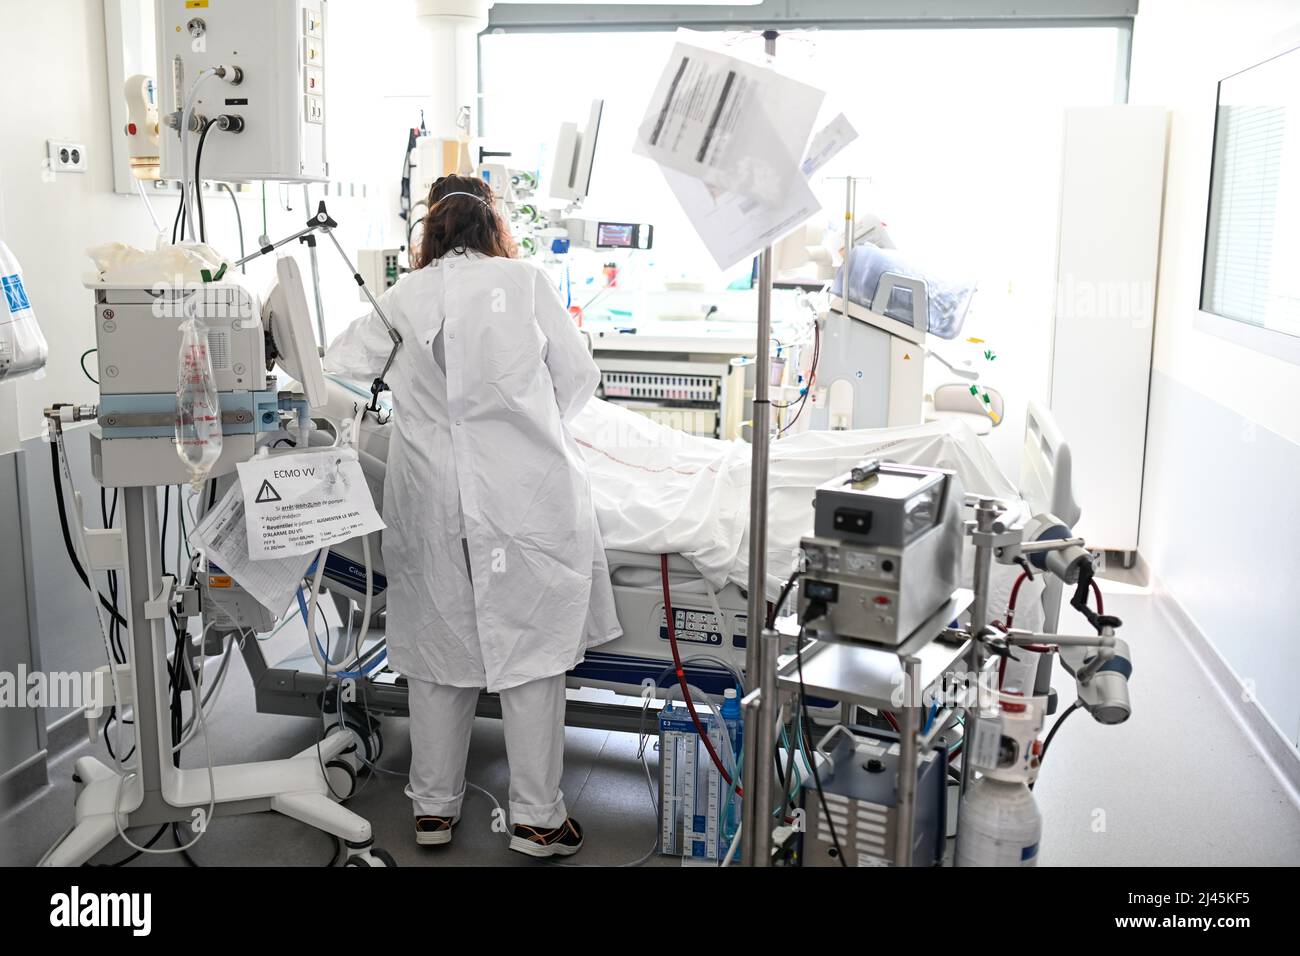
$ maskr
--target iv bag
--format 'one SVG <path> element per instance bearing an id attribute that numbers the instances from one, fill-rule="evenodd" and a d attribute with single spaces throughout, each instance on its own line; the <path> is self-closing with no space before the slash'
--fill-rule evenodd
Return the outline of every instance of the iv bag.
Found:
<path id="1" fill-rule="evenodd" d="M 222 447 L 222 427 L 219 400 L 209 352 L 208 333 L 206 326 L 198 317 L 192 315 L 179 326 L 182 336 L 177 373 L 175 443 L 178 454 L 190 472 L 190 484 L 197 490 L 221 455 Z"/>
<path id="2" fill-rule="evenodd" d="M 23 281 L 21 267 L 5 243 L 0 240 L 0 284 L 3 294 L 3 304 L 0 308 L 0 381 L 43 369 L 48 356 L 48 346 L 31 307 Z"/>

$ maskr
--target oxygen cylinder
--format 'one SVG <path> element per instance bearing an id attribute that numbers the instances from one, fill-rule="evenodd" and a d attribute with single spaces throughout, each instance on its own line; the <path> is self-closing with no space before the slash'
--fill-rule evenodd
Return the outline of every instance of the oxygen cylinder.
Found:
<path id="1" fill-rule="evenodd" d="M 1042 829 L 1042 818 L 1032 793 L 1023 782 L 1006 781 L 984 776 L 969 784 L 960 802 L 958 830 L 957 866 L 995 867 L 1036 866 L 1038 850 Z"/>

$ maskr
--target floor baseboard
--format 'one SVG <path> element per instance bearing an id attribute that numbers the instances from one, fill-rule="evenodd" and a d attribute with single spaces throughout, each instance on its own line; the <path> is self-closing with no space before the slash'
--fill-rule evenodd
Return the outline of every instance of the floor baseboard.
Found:
<path id="1" fill-rule="evenodd" d="M 1177 600 L 1163 585 L 1158 576 L 1149 577 L 1157 607 L 1182 638 L 1201 668 L 1285 788 L 1293 803 L 1300 808 L 1300 750 L 1251 695 L 1243 693 L 1244 682 Z"/>
<path id="2" fill-rule="evenodd" d="M 46 750 L 41 750 L 0 777 L 0 815 L 13 808 L 39 791 L 48 784 Z"/>

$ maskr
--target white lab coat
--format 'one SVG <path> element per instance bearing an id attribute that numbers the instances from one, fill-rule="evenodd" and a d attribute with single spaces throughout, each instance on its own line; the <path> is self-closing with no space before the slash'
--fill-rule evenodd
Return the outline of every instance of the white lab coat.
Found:
<path id="1" fill-rule="evenodd" d="M 573 322 L 547 278 L 532 264 L 470 252 L 446 257 L 400 279 L 380 300 L 385 313 L 405 340 L 386 379 L 392 390 L 395 427 L 385 478 L 383 552 L 388 581 L 387 632 L 390 662 L 403 674 L 440 684 L 501 690 L 568 671 L 583 659 L 586 648 L 614 639 L 621 633 L 584 461 L 566 425 L 594 393 L 600 374 Z M 324 362 L 330 370 L 368 381 L 380 373 L 392 345 L 381 320 L 374 312 L 355 321 L 329 348 Z M 433 343 L 441 329 L 446 371 L 435 361 Z"/>

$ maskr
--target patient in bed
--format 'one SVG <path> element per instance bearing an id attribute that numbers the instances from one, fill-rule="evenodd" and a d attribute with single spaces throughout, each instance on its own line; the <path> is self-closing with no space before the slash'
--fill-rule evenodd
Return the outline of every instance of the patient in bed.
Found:
<path id="1" fill-rule="evenodd" d="M 749 443 L 697 437 L 656 423 L 636 413 L 594 398 L 572 422 L 571 429 L 586 459 L 606 548 L 648 553 L 681 553 L 716 588 L 729 581 L 748 586 Z M 770 452 L 767 559 L 769 597 L 775 597 L 792 567 L 801 537 L 813 533 L 813 489 L 868 458 L 879 457 L 903 463 L 952 469 L 958 473 L 966 491 L 1015 503 L 1020 496 L 973 431 L 961 421 L 948 421 L 896 428 L 841 431 L 809 431 L 774 442 Z"/>
<path id="2" fill-rule="evenodd" d="M 649 554 L 682 554 L 714 589 L 731 582 L 747 588 L 750 445 L 742 440 L 726 441 L 696 436 L 665 426 L 615 404 L 592 398 L 569 426 L 587 463 L 599 525 L 606 549 Z M 766 591 L 773 600 L 792 569 L 801 537 L 812 533 L 814 488 L 868 458 L 878 457 L 903 463 L 948 468 L 957 472 L 967 493 L 996 498 L 1016 506 L 1021 495 L 974 432 L 961 421 L 949 420 L 904 427 L 840 431 L 808 431 L 773 442 L 770 454 Z M 330 377 L 330 415 L 349 417 L 355 399 L 370 396 L 364 386 Z M 386 445 L 383 433 L 388 427 L 368 419 L 362 433 L 363 465 L 370 471 L 381 469 Z M 995 566 L 993 607 L 999 611 L 1018 569 Z M 1022 588 L 1021 606 L 1028 611 L 1036 584 Z M 970 550 L 968 544 L 965 580 L 970 581 Z M 1018 615 L 1017 622 L 1032 627 L 1032 619 Z"/>

